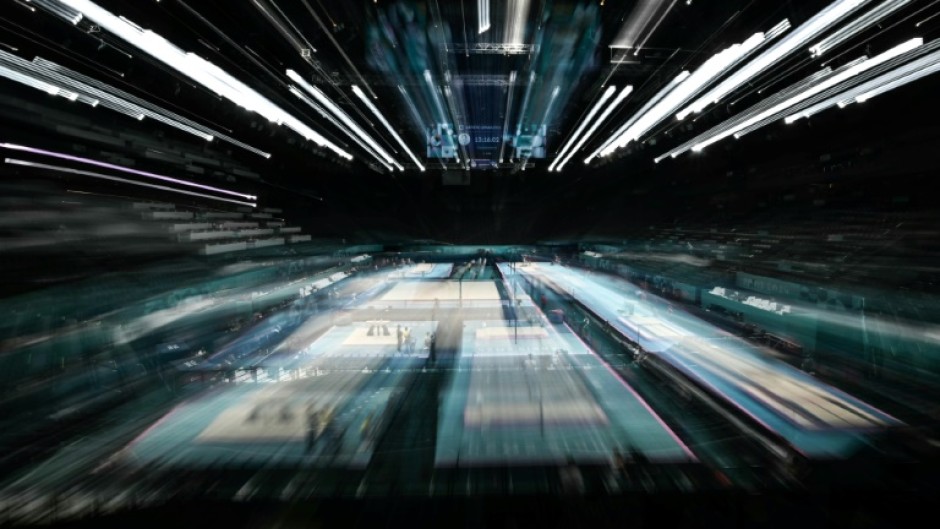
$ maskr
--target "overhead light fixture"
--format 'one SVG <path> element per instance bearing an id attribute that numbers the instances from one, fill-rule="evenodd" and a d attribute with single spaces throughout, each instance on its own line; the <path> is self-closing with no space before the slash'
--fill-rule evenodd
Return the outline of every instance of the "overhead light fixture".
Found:
<path id="1" fill-rule="evenodd" d="M 209 141 L 217 138 L 269 159 L 270 154 L 146 101 L 107 84 L 64 67 L 51 61 L 38 57 L 30 61 L 4 51 L 0 51 L 0 75 L 16 80 L 38 89 L 79 101 L 94 107 L 100 106 L 120 113 L 138 120 L 149 118 Z M 48 87 L 59 87 L 57 91 Z"/>
<path id="2" fill-rule="evenodd" d="M 856 103 L 863 103 L 877 96 L 926 76 L 940 71 L 940 57 L 933 56 L 933 64 L 927 65 L 920 67 L 901 76 L 895 78 L 888 82 L 882 82 L 879 86 L 872 88 L 865 92 L 853 98 Z"/>
<path id="3" fill-rule="evenodd" d="M 80 175 L 85 176 L 119 182 L 127 184 L 192 196 L 235 204 L 254 208 L 258 205 L 253 202 L 247 202 L 219 197 L 165 186 L 136 181 L 99 173 L 66 167 L 34 162 L 12 158 L 5 158 L 4 162 L 8 164 Z"/>
<path id="4" fill-rule="evenodd" d="M 507 91 L 507 100 L 504 115 L 504 124 L 500 138 L 500 146 L 498 162 L 503 164 L 504 158 L 504 153 L 505 149 L 512 106 L 516 77 L 517 75 L 515 69 L 510 73 Z"/>
<path id="5" fill-rule="evenodd" d="M 940 40 L 936 40 L 927 45 L 921 46 L 884 61 L 842 82 L 830 83 L 816 90 L 822 83 L 830 81 L 834 77 L 849 71 L 871 59 L 863 56 L 843 65 L 835 71 L 827 67 L 759 102 L 742 112 L 664 154 L 657 157 L 654 161 L 658 163 L 667 158 L 674 158 L 690 150 L 704 139 L 733 129 L 734 138 L 738 138 L 782 118 L 789 118 L 788 123 L 805 116 L 806 112 L 815 113 L 814 105 L 826 102 L 827 98 L 833 97 L 837 104 L 841 107 L 851 102 L 848 98 L 855 92 L 854 87 L 875 86 L 876 78 L 885 78 L 881 75 L 892 70 L 902 63 L 901 69 L 920 62 L 917 58 L 936 50 L 940 49 Z M 763 112 L 810 90 L 814 91 L 811 95 L 776 113 L 768 115 Z M 757 120 L 750 119 L 760 115 Z"/>
<path id="6" fill-rule="evenodd" d="M 82 14 L 72 9 L 67 8 L 55 0 L 27 0 L 31 3 L 69 22 L 74 25 L 76 25 L 82 20 Z"/>
<path id="7" fill-rule="evenodd" d="M 192 53 L 185 52 L 151 30 L 144 30 L 135 24 L 113 14 L 89 0 L 59 0 L 64 4 L 80 13 L 101 27 L 189 78 L 239 106 L 266 117 L 271 122 L 285 125 L 304 137 L 335 152 L 342 157 L 351 160 L 353 156 L 260 94 L 212 63 Z"/>
<path id="8" fill-rule="evenodd" d="M 895 57 L 911 51 L 923 44 L 923 38 L 914 38 L 896 46 L 876 56 L 835 72 L 820 82 L 785 99 L 755 114 L 731 127 L 724 128 L 720 126 L 705 135 L 696 140 L 691 150 L 697 152 L 758 122 L 769 119 L 776 114 L 783 112 L 794 105 L 850 79 Z"/>
<path id="9" fill-rule="evenodd" d="M 556 171 L 561 171 L 567 163 L 581 148 L 597 129 L 623 100 L 633 92 L 633 85 L 628 85 L 622 89 L 618 95 L 595 121 L 591 127 L 587 130 L 581 138 L 574 146 L 566 157 L 561 162 L 557 167 Z"/>
<path id="10" fill-rule="evenodd" d="M 832 68 L 826 67 L 764 99 L 755 104 L 747 110 L 727 120 L 717 127 L 712 128 L 710 132 L 729 128 L 755 114 L 765 109 L 818 82 L 832 74 Z M 654 159 L 657 164 L 664 159 L 670 157 L 674 158 L 690 149 L 697 140 L 693 139 L 669 152 Z M 842 67 L 847 68 L 868 58 L 863 57 Z"/>
<path id="11" fill-rule="evenodd" d="M 489 30 L 491 26 L 490 21 L 490 0 L 478 0 L 477 4 L 478 20 L 478 33 L 481 34 Z"/>
<path id="12" fill-rule="evenodd" d="M 384 159 L 386 163 L 393 165 L 401 171 L 405 169 L 393 158 L 368 134 L 318 88 L 308 83 L 296 72 L 292 70 L 287 70 L 286 75 L 328 109 L 348 127 L 347 133 L 351 132 L 368 144 L 376 153 Z"/>
<path id="13" fill-rule="evenodd" d="M 761 46 L 783 33 L 789 26 L 789 22 L 785 20 L 766 33 L 756 33 L 740 44 L 736 44 L 717 54 L 704 64 L 693 74 L 693 78 L 700 75 L 706 78 L 701 82 L 697 83 L 691 79 L 687 82 L 690 84 L 694 83 L 698 85 L 697 90 L 687 98 L 694 97 L 699 91 L 703 89 L 714 80 L 725 73 Z M 696 109 L 687 106 L 676 114 L 676 118 L 680 120 L 684 119 Z"/>
<path id="14" fill-rule="evenodd" d="M 723 124 L 724 129 L 731 128 L 755 115 L 784 101 L 788 100 L 792 96 L 810 89 L 818 85 L 835 74 L 839 74 L 868 59 L 867 57 L 863 56 L 842 66 L 837 70 L 833 71 L 831 67 L 827 67 L 783 89 L 761 101 Z M 774 114 L 761 120 L 753 122 L 742 129 L 735 132 L 733 136 L 737 139 L 776 120 L 780 115 Z M 811 101 L 811 98 L 805 101 Z M 797 107 L 803 104 L 799 103 Z"/>
<path id="15" fill-rule="evenodd" d="M 782 31 L 780 24 L 771 33 L 771 37 L 762 33 L 756 33 L 741 43 L 737 43 L 717 53 L 708 59 L 693 72 L 684 71 L 663 91 L 654 98 L 655 102 L 645 106 L 617 131 L 610 141 L 584 161 L 587 163 L 597 155 L 608 156 L 615 150 L 639 139 L 675 112 L 733 66 L 739 62 Z M 689 113 L 686 109 L 675 115 L 679 119 L 683 119 Z"/>
<path id="16" fill-rule="evenodd" d="M 603 105 L 616 91 L 616 86 L 609 86 L 602 94 L 598 100 L 591 108 L 588 113 L 565 143 L 548 169 L 549 171 L 553 171 L 555 167 L 563 157 L 567 154 L 568 150 L 578 139 L 581 133 L 588 125 L 591 120 L 600 110 Z"/>
<path id="17" fill-rule="evenodd" d="M 374 157 L 377 162 L 388 171 L 394 171 L 393 167 L 387 163 L 385 159 L 377 153 L 358 136 L 349 129 L 345 124 L 340 122 L 337 117 L 320 104 L 313 100 L 296 86 L 290 85 L 288 90 L 304 103 L 316 111 L 322 117 L 328 121 L 344 133 L 364 151 Z"/>
<path id="18" fill-rule="evenodd" d="M 83 92 L 100 101 L 104 107 L 135 117 L 141 115 L 202 138 L 209 142 L 216 138 L 265 158 L 270 158 L 271 154 L 244 143 L 221 132 L 208 127 L 98 80 L 84 75 L 51 61 L 36 56 L 30 64 L 38 72 L 47 77 L 58 80 L 73 89 Z"/>
<path id="19" fill-rule="evenodd" d="M 583 161 L 587 164 L 607 149 L 611 145 L 620 138 L 624 131 L 631 127 L 639 118 L 647 113 L 649 109 L 669 93 L 680 83 L 691 74 L 687 71 L 683 71 L 678 75 L 644 104 L 634 115 L 631 119 L 626 122 L 606 140 L 603 144 Z"/>
<path id="20" fill-rule="evenodd" d="M 79 98 L 79 94 L 60 87 L 33 76 L 19 72 L 6 66 L 0 64 L 0 76 L 19 83 L 42 91 L 53 96 L 60 96 L 75 102 Z"/>
<path id="21" fill-rule="evenodd" d="M 689 106 L 697 113 L 709 106 L 719 103 L 723 98 L 762 73 L 779 61 L 834 26 L 871 0 L 836 0 L 783 38 L 779 42 L 750 61 L 700 97 Z"/>
<path id="22" fill-rule="evenodd" d="M 525 43 L 525 37 L 526 27 L 530 5 L 530 0 L 506 0 L 506 16 L 503 35 L 504 35 L 505 43 L 518 45 Z"/>
<path id="23" fill-rule="evenodd" d="M 96 166 L 169 182 L 213 192 L 235 196 L 251 200 L 257 200 L 256 196 L 228 190 L 148 172 L 123 166 L 63 153 L 10 143 L 0 143 L 1 148 L 72 161 L 74 162 Z"/>
<path id="24" fill-rule="evenodd" d="M 710 104 L 716 103 L 728 93 L 736 89 L 739 84 L 729 83 L 729 80 L 739 75 L 743 68 L 736 72 L 702 96 L 681 110 L 676 115 L 677 119 L 683 120 L 692 113 L 699 113 Z M 728 69 L 736 65 L 753 51 L 764 44 L 769 42 L 781 35 L 790 28 L 790 24 L 789 20 L 785 19 L 765 33 L 758 33 L 751 37 L 750 41 L 760 35 L 760 41 L 746 53 L 742 54 L 739 58 L 728 65 Z M 753 61 L 744 67 L 749 68 Z M 755 61 L 761 58 L 760 55 Z"/>
<path id="25" fill-rule="evenodd" d="M 685 93 L 682 89 L 687 83 L 681 83 L 668 93 L 669 94 L 654 105 L 643 114 L 639 114 L 632 120 L 632 124 L 628 127 L 609 145 L 601 152 L 601 156 L 607 156 L 617 149 L 625 146 L 629 143 L 638 139 L 663 120 L 676 108 L 675 101 L 683 98 Z M 687 75 L 687 80 L 691 79 L 691 75 Z"/>
<path id="26" fill-rule="evenodd" d="M 634 56 L 642 48 L 674 6 L 677 0 L 639 0 L 635 5 L 629 16 L 611 45 L 610 48 L 629 49 L 634 50 Z"/>
<path id="27" fill-rule="evenodd" d="M 363 91 L 357 86 L 353 84 L 352 89 L 353 93 L 359 98 L 380 121 L 396 140 L 418 167 L 423 173 L 426 169 L 416 156 L 408 147 L 400 136 L 394 129 L 377 107 L 371 102 Z"/>
<path id="28" fill-rule="evenodd" d="M 621 133 L 619 138 L 601 152 L 602 157 L 608 155 L 616 149 L 621 148 L 647 134 L 651 129 L 671 115 L 684 104 L 702 90 L 718 76 L 724 73 L 729 66 L 736 63 L 740 58 L 748 54 L 763 42 L 765 38 L 764 33 L 756 33 L 742 43 L 733 45 L 714 55 L 693 72 L 688 75 L 654 105 L 634 120 L 633 124 Z"/>
<path id="29" fill-rule="evenodd" d="M 886 70 L 845 90 L 837 92 L 791 114 L 784 119 L 785 123 L 790 124 L 800 119 L 807 118 L 834 106 L 844 108 L 853 103 L 861 103 L 881 94 L 940 71 L 940 40 L 936 40 L 922 47 L 921 53 L 928 52 L 917 58 Z"/>
<path id="30" fill-rule="evenodd" d="M 809 50 L 814 57 L 820 57 L 847 40 L 861 32 L 879 23 L 883 20 L 902 7 L 910 2 L 910 0 L 887 0 L 882 3 L 838 30 L 811 47 Z"/>

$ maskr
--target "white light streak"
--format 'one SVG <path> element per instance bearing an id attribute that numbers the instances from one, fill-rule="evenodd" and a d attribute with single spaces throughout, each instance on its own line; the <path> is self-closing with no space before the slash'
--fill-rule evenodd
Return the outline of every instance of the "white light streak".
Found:
<path id="1" fill-rule="evenodd" d="M 526 26 L 530 5 L 530 0 L 508 0 L 506 3 L 506 17 L 503 34 L 506 43 L 511 44 L 525 44 L 525 38 Z"/>
<path id="2" fill-rule="evenodd" d="M 923 38 L 914 38 L 894 47 L 883 53 L 854 65 L 825 79 L 821 82 L 782 101 L 733 126 L 699 141 L 692 147 L 693 151 L 697 152 L 760 121 L 768 118 L 810 97 L 847 80 L 876 66 L 897 56 L 910 51 L 923 44 Z"/>
<path id="3" fill-rule="evenodd" d="M 228 190 L 162 175 L 101 161 L 49 150 L 9 143 L 0 143 L 1 148 L 67 160 L 75 162 L 119 171 L 187 186 L 213 192 L 235 196 L 255 201 L 256 196 Z"/>
<path id="4" fill-rule="evenodd" d="M 753 59 L 703 95 L 690 105 L 695 113 L 700 112 L 708 106 L 719 102 L 730 93 L 762 73 L 795 50 L 800 48 L 844 19 L 872 0 L 837 0 L 818 13 L 787 35 L 776 44 Z"/>
<path id="5" fill-rule="evenodd" d="M 677 0 L 640 0 L 635 6 L 610 47 L 615 48 L 622 48 L 638 50 L 643 47 L 652 34 L 665 17 L 671 11 Z"/>
<path id="6" fill-rule="evenodd" d="M 651 108 L 691 74 L 687 71 L 683 71 L 678 75 L 649 100 L 644 105 L 634 116 L 620 127 L 616 132 L 612 134 L 608 140 L 583 161 L 587 164 L 610 146 L 629 128 L 642 116 L 646 114 Z"/>
<path id="7" fill-rule="evenodd" d="M 353 93 L 368 107 L 392 135 L 404 150 L 419 168 L 423 173 L 426 169 L 416 156 L 408 147 L 400 136 L 394 129 L 377 107 L 371 102 L 363 91 L 357 86 L 353 84 L 352 89 Z"/>
<path id="8" fill-rule="evenodd" d="M 568 150 L 578 139 L 581 133 L 587 126 L 590 121 L 600 110 L 603 105 L 616 91 L 616 86 L 609 86 L 603 93 L 600 98 L 591 108 L 588 113 L 565 143 L 548 169 L 549 171 L 553 171 L 558 162 L 567 154 Z"/>
<path id="9" fill-rule="evenodd" d="M 478 0 L 477 4 L 478 20 L 478 33 L 481 34 L 489 30 L 491 26 L 490 19 L 490 0 Z"/>
<path id="10" fill-rule="evenodd" d="M 622 89 L 618 95 L 603 112 L 575 145 L 570 152 L 557 167 L 556 171 L 561 171 L 567 163 L 574 155 L 586 142 L 597 129 L 615 109 L 633 91 L 633 87 L 629 85 Z"/>
<path id="11" fill-rule="evenodd" d="M 252 207 L 257 207 L 256 203 L 223 198 L 196 192 L 188 191 L 165 186 L 140 182 L 94 172 L 59 166 L 28 161 L 12 158 L 5 158 L 5 163 L 27 167 L 50 170 L 72 174 L 75 174 L 113 181 L 144 187 L 193 196 L 240 205 Z"/>
<path id="12" fill-rule="evenodd" d="M 348 129 L 342 129 L 348 134 L 354 134 L 368 144 L 373 150 L 377 154 L 389 164 L 393 165 L 403 172 L 404 168 L 392 157 L 367 133 L 341 109 L 320 90 L 316 87 L 308 83 L 296 72 L 292 70 L 287 70 L 286 73 L 288 77 L 316 99 L 345 124 Z"/>
<path id="13" fill-rule="evenodd" d="M 851 22 L 811 47 L 809 50 L 813 57 L 819 57 L 861 32 L 877 24 L 908 3 L 911 0 L 887 0 Z"/>
<path id="14" fill-rule="evenodd" d="M 191 53 L 185 52 L 162 37 L 149 30 L 142 30 L 134 24 L 120 18 L 88 0 L 59 0 L 64 4 L 79 12 L 106 30 L 186 76 L 239 106 L 266 117 L 269 121 L 287 126 L 302 136 L 333 151 L 342 157 L 351 160 L 353 156 L 305 124 L 214 64 Z"/>

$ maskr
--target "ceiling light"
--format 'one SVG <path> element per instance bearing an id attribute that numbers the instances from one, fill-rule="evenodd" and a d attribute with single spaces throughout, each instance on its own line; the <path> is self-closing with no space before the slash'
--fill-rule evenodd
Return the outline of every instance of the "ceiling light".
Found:
<path id="1" fill-rule="evenodd" d="M 161 180 L 214 192 L 236 196 L 252 200 L 256 199 L 256 196 L 218 188 L 193 182 L 156 174 L 114 164 L 76 156 L 64 153 L 35 148 L 16 144 L 6 143 L 0 143 L 0 148 L 3 148 L 45 156 L 68 160 L 79 163 L 87 164 Z"/>
<path id="2" fill-rule="evenodd" d="M 22 166 L 55 171 L 86 176 L 155 189 L 193 196 L 240 205 L 247 206 L 254 208 L 258 205 L 253 202 L 247 202 L 235 200 L 159 185 L 136 181 L 108 175 L 66 167 L 33 162 L 17 159 L 9 158 L 5 158 L 5 163 Z"/>
<path id="3" fill-rule="evenodd" d="M 644 113 L 628 128 L 620 134 L 620 138 L 600 153 L 605 156 L 610 154 L 613 150 L 626 146 L 629 142 L 637 140 L 670 115 L 698 93 L 717 76 L 723 73 L 732 64 L 736 63 L 739 58 L 747 54 L 763 42 L 765 36 L 758 32 L 741 44 L 735 44 L 714 55 L 681 82 L 657 103 Z"/>
<path id="4" fill-rule="evenodd" d="M 687 83 L 695 82 L 698 86 L 696 92 L 688 96 L 688 98 L 694 97 L 699 91 L 709 84 L 716 78 L 723 74 L 762 45 L 783 32 L 779 29 L 785 26 L 779 25 L 768 33 L 756 33 L 740 44 L 736 44 L 715 55 L 692 74 L 692 78 L 699 76 L 706 77 L 700 82 L 696 82 L 691 79 Z M 687 107 L 676 114 L 677 119 L 682 120 L 693 112 L 693 108 Z M 788 21 L 784 21 L 785 22 L 788 26 Z"/>
<path id="5" fill-rule="evenodd" d="M 735 44 L 715 54 L 691 73 L 684 71 L 680 75 L 654 104 L 646 106 L 634 115 L 629 122 L 619 129 L 611 141 L 607 142 L 599 151 L 600 156 L 606 156 L 643 136 L 705 88 L 726 71 L 767 41 L 767 36 L 762 33 L 756 33 L 743 42 Z M 677 114 L 677 118 L 682 119 L 689 113 L 685 109 Z"/>
<path id="6" fill-rule="evenodd" d="M 40 81 L 36 88 L 46 90 L 46 85 L 51 83 L 68 88 L 79 101 L 95 107 L 99 105 L 138 120 L 150 118 L 211 142 L 216 137 L 239 147 L 269 159 L 270 154 L 155 105 L 93 78 L 80 74 L 53 62 L 37 57 L 30 61 L 0 50 L 0 71 L 6 68 Z"/>
<path id="7" fill-rule="evenodd" d="M 604 111 L 596 120 L 593 124 L 575 145 L 570 152 L 558 166 L 555 170 L 560 172 L 567 163 L 584 144 L 596 130 L 613 111 L 633 90 L 633 86 L 629 85 L 621 90 L 617 97 Z"/>
<path id="8" fill-rule="evenodd" d="M 292 70 L 287 70 L 286 73 L 289 78 L 294 81 L 308 93 L 316 99 L 328 109 L 348 127 L 347 133 L 351 132 L 355 134 L 364 141 L 380 156 L 388 163 L 395 166 L 400 170 L 404 168 L 395 160 L 368 134 L 318 88 L 308 83 L 296 72 Z"/>
<path id="9" fill-rule="evenodd" d="M 877 24 L 908 3 L 911 0 L 887 0 L 851 22 L 811 47 L 809 51 L 815 57 L 820 57 L 832 49 L 861 32 Z"/>
<path id="10" fill-rule="evenodd" d="M 590 121 L 603 105 L 616 91 L 616 86 L 610 86 L 603 93 L 600 98 L 592 107 L 588 113 L 565 143 L 548 169 L 549 171 L 553 171 L 555 167 L 561 159 L 567 153 L 568 149 L 578 138 L 581 133 L 587 126 Z"/>
<path id="11" fill-rule="evenodd" d="M 330 141 L 261 95 L 214 64 L 191 53 L 184 52 L 159 35 L 147 30 L 143 30 L 132 23 L 114 15 L 89 0 L 59 0 L 64 4 L 78 11 L 104 29 L 157 59 L 163 63 L 239 106 L 262 115 L 272 122 L 285 125 L 304 137 L 332 150 L 344 158 L 352 160 L 352 155 Z"/>
<path id="12" fill-rule="evenodd" d="M 719 133 L 709 135 L 694 145 L 692 150 L 697 152 L 757 122 L 770 117 L 810 97 L 847 80 L 863 72 L 904 53 L 908 52 L 923 44 L 923 38 L 913 38 L 874 57 L 853 65 L 849 68 L 834 74 L 823 81 L 784 100 L 764 110 L 736 125 Z"/>
<path id="13" fill-rule="evenodd" d="M 922 47 L 921 54 L 925 50 L 930 52 L 897 67 L 886 62 L 883 66 L 892 66 L 882 72 L 877 72 L 873 69 L 870 73 L 878 73 L 848 89 L 840 91 L 834 94 L 823 94 L 827 96 L 795 112 L 783 119 L 788 124 L 800 119 L 809 117 L 833 106 L 844 108 L 853 103 L 861 103 L 875 96 L 940 71 L 940 41 L 936 40 Z"/>
<path id="14" fill-rule="evenodd" d="M 508 0 L 506 3 L 506 17 L 503 34 L 507 44 L 525 44 L 525 33 L 530 4 L 530 0 Z"/>
<path id="15" fill-rule="evenodd" d="M 380 121 L 392 135 L 423 173 L 425 168 L 409 148 L 380 111 L 368 98 L 364 92 L 357 86 L 353 84 L 352 89 L 354 93 Z"/>
<path id="16" fill-rule="evenodd" d="M 691 74 L 687 71 L 683 71 L 678 75 L 649 100 L 636 112 L 632 118 L 625 123 L 615 132 L 596 150 L 584 160 L 585 164 L 589 163 L 617 140 L 618 140 L 622 133 L 630 127 L 654 105 L 657 103 L 679 84 Z"/>
<path id="17" fill-rule="evenodd" d="M 491 28 L 490 20 L 490 0 L 478 0 L 478 33 L 482 34 Z"/>
<path id="18" fill-rule="evenodd" d="M 394 171 L 393 167 L 381 156 L 362 140 L 359 136 L 355 134 L 346 126 L 342 123 L 330 112 L 322 106 L 308 97 L 305 93 L 295 86 L 290 85 L 288 90 L 303 102 L 315 110 L 321 116 L 343 132 L 361 148 L 366 152 L 373 156 L 387 171 Z"/>
<path id="19" fill-rule="evenodd" d="M 676 0 L 665 1 L 661 0 L 640 0 L 631 11 L 629 17 L 614 40 L 610 47 L 624 49 L 633 49 L 637 51 L 642 47 L 676 3 Z"/>
<path id="20" fill-rule="evenodd" d="M 777 62 L 844 19 L 870 0 L 837 0 L 818 13 L 787 35 L 776 44 L 759 55 L 700 97 L 690 105 L 694 112 L 700 112 L 708 106 L 719 102 L 729 94 L 765 71 Z"/>

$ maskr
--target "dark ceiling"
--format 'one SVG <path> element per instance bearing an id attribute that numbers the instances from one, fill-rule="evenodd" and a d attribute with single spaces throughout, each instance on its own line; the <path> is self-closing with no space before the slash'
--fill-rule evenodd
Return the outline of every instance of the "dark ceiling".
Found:
<path id="1" fill-rule="evenodd" d="M 935 208 L 933 196 L 923 193 L 938 169 L 933 147 L 938 139 L 937 79 L 930 75 L 864 103 L 831 109 L 789 125 L 776 121 L 738 140 L 727 139 L 706 150 L 655 163 L 653 159 L 826 66 L 839 67 L 862 55 L 874 56 L 914 36 L 929 43 L 938 36 L 940 7 L 927 0 L 911 0 L 872 27 L 853 36 L 822 58 L 813 59 L 803 45 L 692 119 L 679 122 L 670 115 L 628 146 L 587 165 L 581 162 L 682 70 L 695 70 L 712 55 L 787 18 L 795 29 L 835 2 L 820 0 L 773 2 L 756 0 L 649 2 L 641 1 L 459 0 L 403 1 L 261 0 L 98 0 L 97 5 L 165 38 L 178 48 L 202 56 L 353 156 L 351 161 L 215 93 L 137 48 L 86 15 L 76 25 L 67 20 L 70 2 L 7 0 L 0 16 L 0 51 L 31 61 L 39 56 L 227 135 L 241 143 L 270 154 L 270 159 L 218 138 L 210 142 L 148 118 L 140 121 L 113 111 L 54 96 L 0 77 L 3 141 L 106 160 L 257 195 L 261 206 L 283 207 L 288 217 L 315 235 L 397 240 L 422 239 L 463 243 L 529 242 L 548 239 L 625 236 L 651 225 L 743 223 L 773 220 L 796 222 L 820 209 Z M 389 171 L 365 148 L 290 92 L 289 69 L 327 95 L 403 166 L 403 171 Z M 633 85 L 633 93 L 609 115 L 561 173 L 546 170 L 607 87 Z M 641 33 L 642 46 L 624 62 L 611 60 L 624 52 L 611 48 L 647 6 L 655 10 Z M 456 142 L 457 158 L 436 158 L 428 147 L 440 125 L 468 133 L 468 146 Z M 353 95 L 352 84 L 362 88 L 427 170 L 421 171 L 374 115 Z M 139 197 L 142 191 L 68 176 L 69 187 Z M 3 173 L 59 179 L 63 176 L 4 164 Z M 820 36 L 827 35 L 883 2 L 861 2 L 860 10 Z M 480 34 L 478 10 L 489 4 L 491 27 Z M 145 196 L 165 200 L 183 199 L 155 191 Z"/>

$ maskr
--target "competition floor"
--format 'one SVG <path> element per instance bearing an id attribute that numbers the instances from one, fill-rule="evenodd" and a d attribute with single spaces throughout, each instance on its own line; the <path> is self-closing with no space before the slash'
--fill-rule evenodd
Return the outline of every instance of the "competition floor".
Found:
<path id="1" fill-rule="evenodd" d="M 936 483 L 930 460 L 915 472 L 906 454 L 897 465 L 862 446 L 894 448 L 898 443 L 874 435 L 902 424 L 891 416 L 772 357 L 767 352 L 683 312 L 613 276 L 552 264 L 487 265 L 480 259 L 471 276 L 499 279 L 451 281 L 452 265 L 367 266 L 349 275 L 293 277 L 265 285 L 265 292 L 222 293 L 209 303 L 137 320 L 126 330 L 130 337 L 178 316 L 196 328 L 212 321 L 220 329 L 198 349 L 159 370 L 159 382 L 95 422 L 101 428 L 58 448 L 55 455 L 12 477 L 4 512 L 73 508 L 80 503 L 99 513 L 176 500 L 287 502 L 364 498 L 406 504 L 417 498 L 495 498 L 506 495 L 545 499 L 577 494 L 590 505 L 608 493 L 619 502 L 666 491 L 665 502 L 703 490 L 751 497 L 769 491 L 830 490 L 876 483 L 907 494 L 912 483 Z M 650 361 L 635 362 L 634 347 L 624 341 L 639 343 Z M 256 296 L 271 296 L 260 308 L 249 305 Z M 579 319 L 589 312 L 611 326 Z M 249 304 L 232 311 L 225 301 Z M 56 493 L 34 497 L 43 487 Z M 799 458 L 785 444 L 809 456 Z"/>
<path id="2" fill-rule="evenodd" d="M 506 301 L 501 298 L 495 282 L 484 280 L 467 280 L 461 281 L 441 279 L 433 280 L 426 278 L 419 279 L 406 275 L 402 278 L 397 274 L 389 274 L 390 287 L 381 295 L 373 299 L 369 305 L 387 308 L 391 310 L 402 309 L 423 309 L 431 311 L 437 308 L 452 308 L 457 307 L 487 309 L 498 308 Z"/>
<path id="3" fill-rule="evenodd" d="M 869 433 L 900 424 L 897 420 L 885 413 L 776 359 L 767 356 L 745 341 L 684 313 L 667 311 L 660 300 L 636 296 L 636 287 L 624 280 L 558 265 L 531 263 L 516 269 L 522 277 L 572 296 L 631 340 L 638 341 L 644 350 L 657 356 L 690 378 L 704 385 L 769 429 L 779 434 L 804 454 L 814 457 L 845 457 L 866 440 Z M 510 273 L 509 267 L 502 267 L 503 273 Z"/>
<path id="4" fill-rule="evenodd" d="M 421 263 L 413 265 L 406 266 L 389 274 L 389 278 L 404 279 L 444 279 L 451 275 L 453 268 L 453 264 L 447 263 Z"/>
<path id="5" fill-rule="evenodd" d="M 526 325 L 518 328 L 510 321 L 465 321 L 457 369 L 443 395 L 435 462 L 440 466 L 517 465 L 609 462 L 616 454 L 641 454 L 652 461 L 665 462 L 689 461 L 696 459 L 653 410 L 565 325 L 553 325 L 542 317 L 535 326 Z"/>
<path id="6" fill-rule="evenodd" d="M 898 424 L 894 418 L 787 365 L 766 356 L 743 341 L 684 314 L 664 312 L 656 300 L 639 299 L 630 283 L 558 265 L 529 264 L 512 271 L 503 266 L 504 288 L 491 281 L 455 281 L 401 277 L 417 269 L 403 266 L 396 274 L 369 271 L 336 281 L 332 307 L 303 315 L 304 320 L 287 326 L 274 316 L 245 332 L 265 334 L 262 338 L 239 337 L 239 345 L 206 356 L 206 366 L 226 373 L 227 381 L 172 410 L 125 448 L 118 457 L 125 462 L 187 468 L 225 467 L 245 465 L 368 468 L 394 424 L 405 414 L 429 414 L 435 418 L 418 442 L 428 444 L 429 463 L 439 469 L 608 463 L 621 457 L 665 463 L 695 462 L 697 458 L 662 416 L 566 324 L 548 316 L 528 297 L 524 280 L 570 294 L 632 340 L 637 337 L 646 350 L 747 413 L 809 456 L 843 456 L 865 440 L 869 432 Z M 445 361 L 429 359 L 432 334 L 446 334 L 451 341 Z M 501 317 L 479 318 L 480 311 L 461 309 L 460 302 L 492 303 Z M 409 310 L 415 303 L 440 304 L 442 312 Z M 418 386 L 433 389 L 414 405 L 407 404 Z M 265 349 L 246 355 L 244 349 L 253 343 Z M 383 311 L 363 310 L 379 303 Z M 434 266 L 417 273 L 434 273 Z M 499 299 L 503 291 L 513 299 Z"/>
<path id="7" fill-rule="evenodd" d="M 404 301 L 408 302 L 425 301 L 457 301 L 462 299 L 469 301 L 491 301 L 500 300 L 500 295 L 493 281 L 436 281 L 432 282 L 426 281 L 403 281 L 396 284 L 379 299 L 383 301 Z"/>
<path id="8" fill-rule="evenodd" d="M 343 279 L 334 286 L 345 298 L 342 307 L 353 316 L 335 324 L 335 314 L 318 313 L 307 321 L 286 328 L 275 321 L 254 327 L 250 332 L 285 331 L 265 352 L 240 357 L 232 364 L 225 357 L 242 348 L 229 348 L 207 357 L 207 366 L 230 365 L 231 380 L 173 410 L 134 441 L 121 454 L 123 461 L 197 468 L 248 464 L 367 467 L 397 399 L 413 376 L 428 366 L 427 336 L 438 331 L 439 322 L 397 319 L 394 305 L 380 319 L 355 320 L 356 309 L 379 302 L 440 303 L 441 307 L 459 308 L 459 301 L 493 304 L 504 312 L 503 320 L 473 321 L 451 320 L 449 324 L 461 326 L 456 356 L 445 370 L 438 408 L 415 411 L 438 415 L 433 464 L 445 467 L 473 465 L 608 462 L 619 454 L 663 462 L 688 462 L 696 459 L 658 414 L 564 324 L 552 324 L 526 296 L 504 301 L 494 281 L 400 280 L 417 269 L 404 266 L 398 273 Z M 398 331 L 414 336 L 413 346 L 405 336 L 399 348 Z M 520 321 L 511 320 L 515 305 Z M 240 338 L 241 343 L 267 343 Z"/>
<path id="9" fill-rule="evenodd" d="M 402 376 L 424 364 L 428 354 L 420 338 L 413 352 L 397 346 L 397 325 L 408 328 L 417 339 L 435 330 L 435 322 L 396 322 L 396 326 L 385 323 L 357 322 L 332 328 L 290 358 L 259 370 L 237 369 L 232 381 L 208 394 L 179 406 L 132 443 L 122 456 L 134 462 L 199 468 L 249 463 L 264 464 L 365 466 L 369 461 L 391 398 L 399 388 Z"/>

